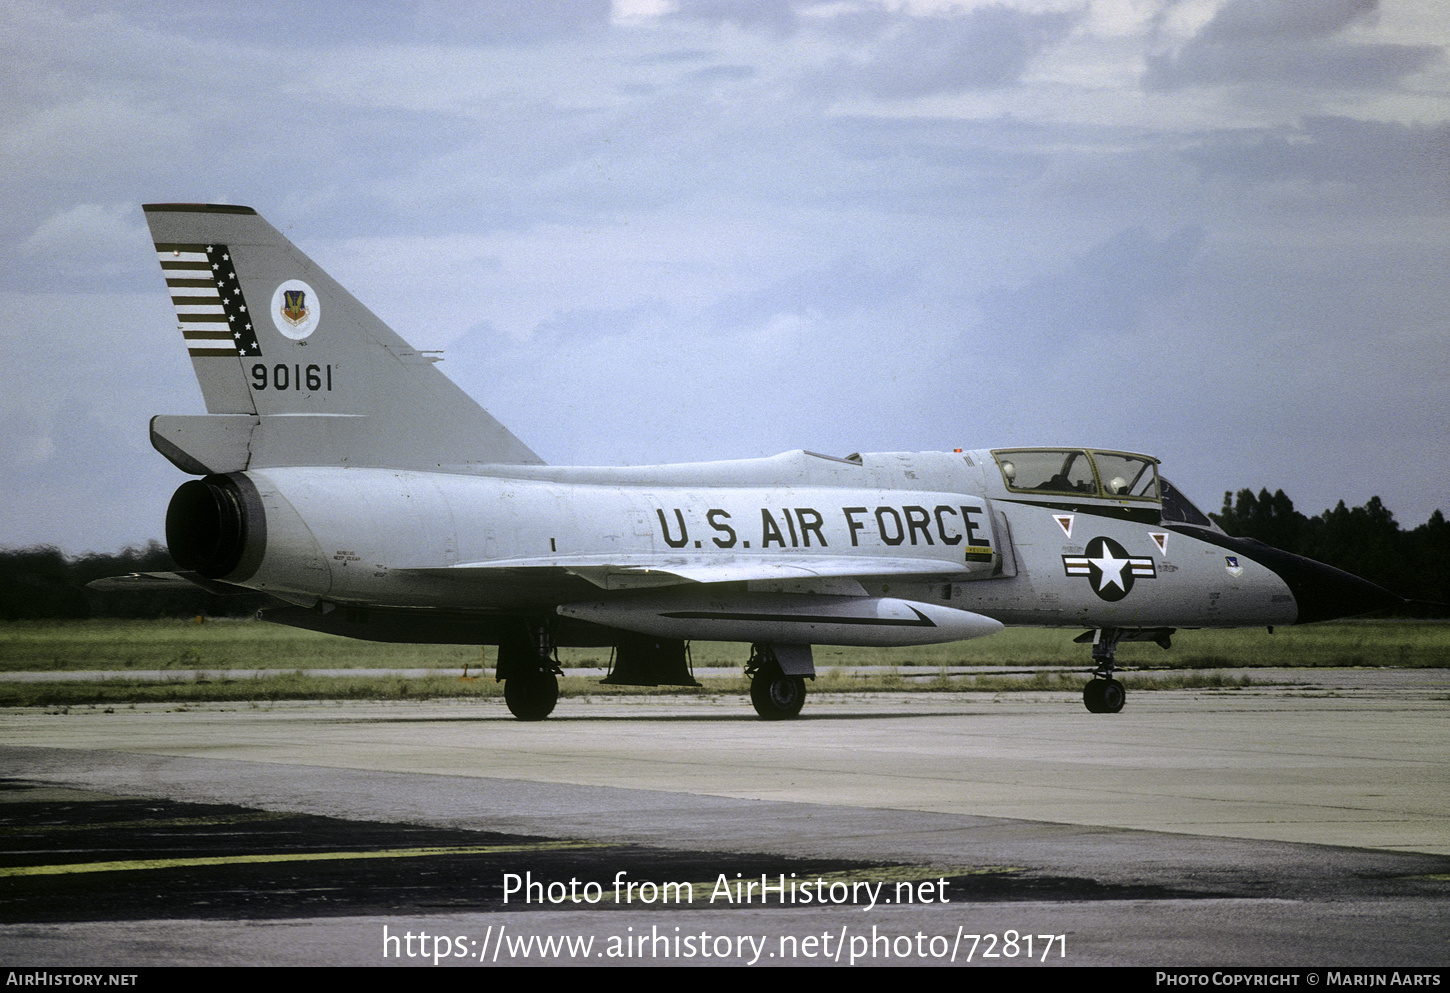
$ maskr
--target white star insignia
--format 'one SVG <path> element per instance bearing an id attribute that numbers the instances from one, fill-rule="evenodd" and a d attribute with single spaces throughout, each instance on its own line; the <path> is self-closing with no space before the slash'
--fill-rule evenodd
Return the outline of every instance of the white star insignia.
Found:
<path id="1" fill-rule="evenodd" d="M 1089 559 L 1092 565 L 1100 570 L 1102 578 L 1099 584 L 1099 590 L 1105 589 L 1110 585 L 1114 585 L 1126 591 L 1126 587 L 1122 575 L 1124 567 L 1128 565 L 1129 559 L 1114 559 L 1110 550 L 1104 544 L 1103 549 L 1103 557 Z"/>

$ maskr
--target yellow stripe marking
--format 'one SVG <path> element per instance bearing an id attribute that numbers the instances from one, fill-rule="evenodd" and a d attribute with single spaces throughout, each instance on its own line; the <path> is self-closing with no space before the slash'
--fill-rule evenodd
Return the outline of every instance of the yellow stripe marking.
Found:
<path id="1" fill-rule="evenodd" d="M 283 853 L 263 855 L 244 855 L 103 862 L 40 866 L 0 867 L 0 877 L 56 875 L 101 872 L 287 862 L 400 858 L 552 851 L 614 847 L 608 844 L 577 841 L 560 841 L 517 845 L 468 846 L 345 852 Z"/>

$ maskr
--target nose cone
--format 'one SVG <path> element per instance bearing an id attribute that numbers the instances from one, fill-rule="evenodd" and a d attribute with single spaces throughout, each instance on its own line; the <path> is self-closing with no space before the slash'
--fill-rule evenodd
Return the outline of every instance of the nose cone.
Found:
<path id="1" fill-rule="evenodd" d="M 1275 572 L 1289 587 L 1299 609 L 1294 623 L 1308 623 L 1358 615 L 1405 603 L 1404 599 L 1372 583 L 1347 572 L 1310 559 L 1283 551 L 1253 540 L 1231 538 L 1232 547 Z"/>

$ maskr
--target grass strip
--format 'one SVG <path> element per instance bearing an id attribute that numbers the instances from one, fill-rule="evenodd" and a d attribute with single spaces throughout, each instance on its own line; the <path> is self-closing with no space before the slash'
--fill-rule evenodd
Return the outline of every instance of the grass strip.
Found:
<path id="1" fill-rule="evenodd" d="M 57 708 L 151 704 L 239 703 L 259 706 L 283 701 L 348 700 L 385 701 L 502 698 L 502 685 L 490 677 L 462 680 L 455 676 L 404 678 L 392 676 L 320 677 L 299 672 L 239 679 L 104 680 L 85 682 L 29 683 L 0 683 L 0 706 Z M 1083 670 L 1049 671 L 1022 675 L 950 674 L 943 672 L 923 678 L 925 674 L 892 670 L 863 674 L 825 667 L 810 687 L 812 694 L 888 692 L 960 692 L 1079 691 L 1088 677 Z M 748 693 L 748 680 L 742 675 L 723 678 L 706 678 L 702 687 L 634 687 L 601 685 L 596 677 L 566 676 L 559 680 L 561 698 L 649 696 L 742 696 Z M 1122 676 L 1127 689 L 1158 690 L 1194 688 L 1239 689 L 1256 684 L 1248 675 L 1232 676 L 1217 672 L 1171 672 Z"/>
<path id="2" fill-rule="evenodd" d="M 370 643 L 243 619 L 140 621 L 116 620 L 0 622 L 0 671 L 16 671 L 258 669 L 289 671 L 314 669 L 433 668 L 454 673 L 494 662 L 493 647 Z M 1150 644 L 1121 644 L 1117 658 L 1123 665 L 1200 669 L 1274 667 L 1356 667 L 1441 668 L 1450 666 L 1450 623 L 1392 621 L 1321 624 L 1277 629 L 1272 636 L 1262 629 L 1179 631 L 1169 652 Z M 889 649 L 815 647 L 816 665 L 870 665 L 895 667 L 1087 665 L 1088 649 L 1072 640 L 1081 630 L 1012 628 L 991 637 L 944 645 Z M 690 649 L 695 667 L 741 666 L 748 652 L 747 645 L 696 641 Z M 607 666 L 609 649 L 561 649 L 560 656 L 565 668 Z"/>

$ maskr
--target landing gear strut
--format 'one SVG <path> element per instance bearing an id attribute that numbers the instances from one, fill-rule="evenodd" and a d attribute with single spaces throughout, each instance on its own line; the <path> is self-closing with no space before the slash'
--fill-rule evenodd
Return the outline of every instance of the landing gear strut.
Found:
<path id="1" fill-rule="evenodd" d="M 1084 687 L 1083 698 L 1086 708 L 1092 713 L 1118 713 L 1124 706 L 1126 694 L 1121 683 L 1113 679 L 1115 650 L 1122 632 L 1116 629 L 1100 629 L 1094 632 L 1092 654 L 1095 665 L 1093 677 Z"/>

